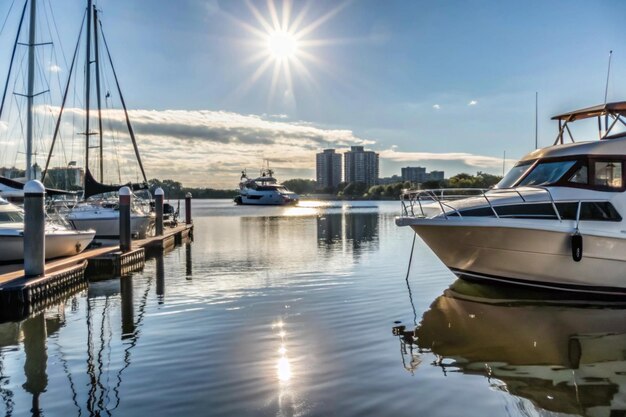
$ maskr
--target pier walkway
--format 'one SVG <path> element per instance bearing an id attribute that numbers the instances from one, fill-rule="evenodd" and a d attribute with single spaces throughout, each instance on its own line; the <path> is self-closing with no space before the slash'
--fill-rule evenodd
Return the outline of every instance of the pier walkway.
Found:
<path id="1" fill-rule="evenodd" d="M 180 243 L 193 236 L 193 224 L 181 224 L 172 228 L 165 228 L 162 236 L 155 236 L 132 241 L 132 249 L 124 253 L 120 251 L 119 244 L 115 241 L 108 241 L 111 245 L 106 245 L 90 248 L 74 256 L 46 261 L 44 276 L 30 277 L 24 276 L 24 264 L 0 265 L 0 318 L 5 317 L 22 316 L 28 313 L 36 305 L 48 300 L 57 298 L 70 289 L 86 284 L 85 271 L 89 272 L 89 279 L 100 279 L 120 276 L 142 268 L 144 264 L 146 251 L 157 250 L 162 250 Z"/>

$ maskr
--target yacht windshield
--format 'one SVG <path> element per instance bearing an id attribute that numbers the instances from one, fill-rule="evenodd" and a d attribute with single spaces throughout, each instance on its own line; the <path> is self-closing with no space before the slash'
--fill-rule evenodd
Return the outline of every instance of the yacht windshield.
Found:
<path id="1" fill-rule="evenodd" d="M 545 162 L 537 164 L 532 170 L 519 184 L 520 186 L 543 185 L 554 183 L 560 179 L 577 161 L 556 161 L 554 162 Z"/>
<path id="2" fill-rule="evenodd" d="M 524 162 L 520 163 L 513 167 L 495 187 L 496 188 L 509 188 L 513 186 L 517 181 L 526 171 L 534 161 Z"/>
<path id="3" fill-rule="evenodd" d="M 22 223 L 24 222 L 24 218 L 22 213 L 18 211 L 7 211 L 3 212 L 0 212 L 0 223 Z"/>

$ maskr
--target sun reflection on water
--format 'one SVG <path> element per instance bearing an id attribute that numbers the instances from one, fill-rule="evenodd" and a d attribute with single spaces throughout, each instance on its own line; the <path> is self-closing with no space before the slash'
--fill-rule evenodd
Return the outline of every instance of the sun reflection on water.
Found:
<path id="1" fill-rule="evenodd" d="M 280 329 L 277 334 L 280 338 L 280 345 L 278 350 L 279 358 L 276 366 L 278 379 L 281 383 L 285 383 L 291 380 L 292 376 L 292 372 L 291 365 L 289 359 L 287 355 L 287 349 L 285 341 L 287 334 L 284 328 L 284 323 L 282 320 L 273 324 L 272 328 Z"/>

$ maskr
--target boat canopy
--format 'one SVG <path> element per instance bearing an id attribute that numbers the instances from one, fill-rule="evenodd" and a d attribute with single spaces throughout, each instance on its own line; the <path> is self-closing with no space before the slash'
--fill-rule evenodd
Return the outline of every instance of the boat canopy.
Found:
<path id="1" fill-rule="evenodd" d="M 607 114 L 622 115 L 626 115 L 626 101 L 619 102 L 607 103 L 573 111 L 551 117 L 552 120 L 573 121 L 588 118 L 607 115 Z"/>
<path id="2" fill-rule="evenodd" d="M 621 117 L 626 116 L 626 101 L 620 102 L 612 102 L 572 111 L 554 116 L 550 119 L 559 121 L 559 131 L 556 139 L 553 145 L 563 144 L 564 134 L 566 131 L 572 142 L 575 142 L 572 134 L 569 128 L 568 124 L 573 121 L 597 117 L 598 123 L 599 139 L 612 139 L 626 137 L 626 133 L 624 131 L 612 134 L 613 129 L 619 122 L 626 127 L 626 121 Z"/>
<path id="3" fill-rule="evenodd" d="M 257 177 L 257 178 L 253 180 L 256 182 L 275 183 L 278 181 L 276 179 L 270 176 L 262 176 L 261 177 Z"/>

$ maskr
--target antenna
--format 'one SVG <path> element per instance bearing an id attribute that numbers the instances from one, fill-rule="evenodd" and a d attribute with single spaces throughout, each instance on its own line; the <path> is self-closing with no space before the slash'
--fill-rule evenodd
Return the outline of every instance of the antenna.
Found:
<path id="1" fill-rule="evenodd" d="M 538 92 L 536 92 L 535 97 L 535 149 L 538 149 Z"/>
<path id="2" fill-rule="evenodd" d="M 609 54 L 608 65 L 607 76 L 605 89 L 604 104 L 608 103 L 607 102 L 608 90 L 609 84 L 610 70 L 611 66 L 612 50 L 610 50 Z"/>

